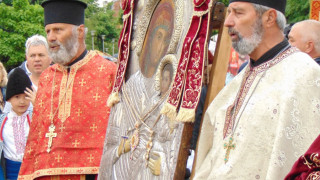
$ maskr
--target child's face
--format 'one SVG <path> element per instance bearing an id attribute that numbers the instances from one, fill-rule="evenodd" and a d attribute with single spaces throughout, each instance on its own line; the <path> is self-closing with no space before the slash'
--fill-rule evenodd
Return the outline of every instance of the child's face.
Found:
<path id="1" fill-rule="evenodd" d="M 24 93 L 20 94 L 18 94 L 11 97 L 8 101 L 10 102 L 12 106 L 12 110 L 19 116 L 20 116 L 27 111 L 28 108 L 30 104 L 30 100 L 27 100 L 26 98 L 26 94 Z"/>
<path id="2" fill-rule="evenodd" d="M 167 70 L 163 72 L 161 82 L 161 91 L 160 89 L 161 94 L 165 93 L 169 88 L 171 83 L 171 78 L 170 71 Z"/>

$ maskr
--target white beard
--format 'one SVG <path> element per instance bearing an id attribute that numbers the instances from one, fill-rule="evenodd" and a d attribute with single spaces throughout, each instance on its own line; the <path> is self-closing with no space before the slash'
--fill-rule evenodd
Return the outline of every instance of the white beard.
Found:
<path id="1" fill-rule="evenodd" d="M 54 52 L 49 49 L 49 54 L 53 61 L 55 63 L 59 64 L 64 65 L 68 64 L 71 60 L 73 58 L 74 58 L 77 52 L 79 47 L 78 36 L 77 32 L 74 32 L 73 30 L 73 35 L 67 40 L 65 44 L 62 44 L 62 43 L 58 41 L 49 43 L 49 46 L 58 45 L 60 46 L 60 49 L 58 51 Z"/>
<path id="2" fill-rule="evenodd" d="M 252 27 L 252 30 L 253 32 L 251 36 L 247 38 L 243 37 L 240 33 L 236 31 L 232 28 L 229 28 L 229 33 L 231 32 L 236 34 L 238 36 L 239 40 L 236 40 L 232 41 L 232 46 L 239 54 L 246 55 L 251 53 L 260 43 L 262 39 L 263 33 L 264 35 L 262 24 L 262 20 L 258 18 Z"/>

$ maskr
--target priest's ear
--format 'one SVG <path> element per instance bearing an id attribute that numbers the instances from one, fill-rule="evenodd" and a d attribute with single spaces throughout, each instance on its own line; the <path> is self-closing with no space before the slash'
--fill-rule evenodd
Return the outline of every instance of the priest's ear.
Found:
<path id="1" fill-rule="evenodd" d="M 78 37 L 80 41 L 84 41 L 85 40 L 86 30 L 84 24 L 80 24 L 82 25 L 79 25 L 77 29 L 78 33 Z"/>
<path id="2" fill-rule="evenodd" d="M 277 14 L 276 10 L 271 8 L 272 9 L 267 10 L 263 15 L 262 18 L 266 27 L 269 28 L 277 24 L 276 19 L 277 21 Z"/>

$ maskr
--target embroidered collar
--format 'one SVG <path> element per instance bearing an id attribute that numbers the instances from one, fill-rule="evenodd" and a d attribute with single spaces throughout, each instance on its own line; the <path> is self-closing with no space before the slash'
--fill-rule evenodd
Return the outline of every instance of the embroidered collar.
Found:
<path id="1" fill-rule="evenodd" d="M 318 57 L 314 59 L 320 66 L 320 57 Z"/>
<path id="2" fill-rule="evenodd" d="M 285 38 L 284 40 L 272 48 L 263 55 L 257 60 L 255 61 L 252 59 L 250 59 L 250 63 L 251 67 L 256 67 L 263 63 L 264 63 L 272 59 L 280 52 L 285 48 L 286 48 L 290 47 L 288 42 Z"/>
<path id="3" fill-rule="evenodd" d="M 68 72 L 70 71 L 70 67 L 75 64 L 81 60 L 86 56 L 87 52 L 86 48 L 83 53 L 77 58 L 69 64 L 66 66 L 65 67 L 67 68 Z"/>

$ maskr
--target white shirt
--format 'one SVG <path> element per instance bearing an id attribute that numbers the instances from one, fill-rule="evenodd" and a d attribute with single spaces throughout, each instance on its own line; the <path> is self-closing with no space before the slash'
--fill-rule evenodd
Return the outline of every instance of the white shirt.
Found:
<path id="1" fill-rule="evenodd" d="M 8 118 L 4 125 L 2 134 L 4 143 L 4 147 L 3 151 L 4 153 L 4 157 L 13 161 L 15 161 L 22 162 L 22 161 L 24 154 L 27 139 L 29 131 L 29 124 L 27 116 L 29 112 L 30 111 L 26 111 L 22 116 L 18 116 L 16 113 L 11 110 L 8 114 Z"/>

